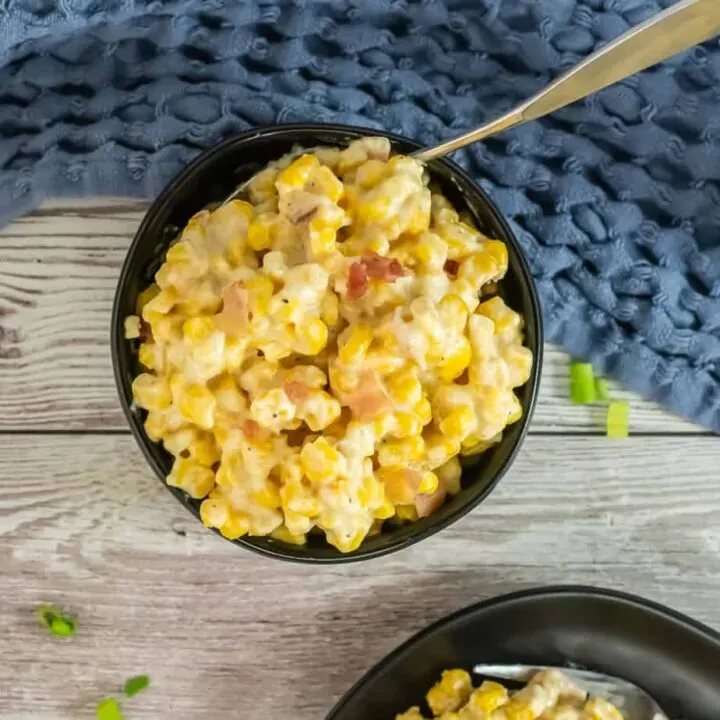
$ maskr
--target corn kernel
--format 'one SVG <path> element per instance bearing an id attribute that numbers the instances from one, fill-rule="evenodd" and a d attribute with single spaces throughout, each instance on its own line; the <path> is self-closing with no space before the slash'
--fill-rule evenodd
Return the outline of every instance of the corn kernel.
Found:
<path id="1" fill-rule="evenodd" d="M 270 249 L 272 245 L 272 233 L 275 215 L 272 213 L 261 213 L 254 218 L 248 226 L 247 237 L 249 247 L 256 252 Z"/>
<path id="2" fill-rule="evenodd" d="M 438 235 L 431 232 L 421 234 L 414 246 L 414 253 L 419 262 L 428 270 L 434 272 L 438 272 L 442 271 L 447 259 L 448 252 L 447 243 Z"/>
<path id="3" fill-rule="evenodd" d="M 447 437 L 439 433 L 430 431 L 425 437 L 426 451 L 427 456 L 426 463 L 428 468 L 432 470 L 439 467 L 445 463 L 451 458 L 460 452 L 461 447 L 459 439 Z"/>
<path id="4" fill-rule="evenodd" d="M 355 184 L 366 190 L 371 188 L 377 185 L 386 177 L 388 169 L 386 163 L 375 159 L 370 159 L 358 166 L 355 175 Z"/>
<path id="5" fill-rule="evenodd" d="M 335 394 L 349 393 L 356 389 L 358 381 L 358 376 L 357 371 L 353 371 L 340 367 L 335 364 L 331 364 L 328 368 L 328 375 L 331 388 Z"/>
<path id="6" fill-rule="evenodd" d="M 275 432 L 279 432 L 296 417 L 295 407 L 282 388 L 278 387 L 257 394 L 250 405 L 250 416 L 262 427 L 267 428 Z"/>
<path id="7" fill-rule="evenodd" d="M 409 505 L 414 503 L 418 488 L 413 485 L 414 477 L 413 473 L 402 466 L 384 466 L 377 469 L 377 477 L 384 487 L 385 497 L 395 505 Z"/>
<path id="8" fill-rule="evenodd" d="M 328 339 L 328 326 L 319 318 L 310 318 L 309 320 L 295 327 L 295 338 L 292 349 L 297 353 L 310 356 L 315 355 L 322 351 L 326 346 Z"/>
<path id="9" fill-rule="evenodd" d="M 279 541 L 289 544 L 301 546 L 306 544 L 307 538 L 305 533 L 294 534 L 288 529 L 287 525 L 283 524 L 271 533 L 271 537 Z"/>
<path id="10" fill-rule="evenodd" d="M 434 493 L 438 490 L 439 484 L 439 479 L 437 475 L 430 471 L 425 471 L 423 474 L 418 487 L 418 493 L 427 494 L 429 495 Z"/>
<path id="11" fill-rule="evenodd" d="M 421 421 L 417 417 L 410 413 L 402 412 L 396 412 L 394 415 L 394 423 L 392 428 L 387 434 L 401 438 L 421 434 L 423 425 Z"/>
<path id="12" fill-rule="evenodd" d="M 488 681 L 484 681 L 479 688 L 473 691 L 469 699 L 468 704 L 471 709 L 478 712 L 483 712 L 488 717 L 499 707 L 505 704 L 508 700 L 508 693 L 505 687 L 496 682 Z"/>
<path id="13" fill-rule="evenodd" d="M 172 344 L 182 339 L 182 330 L 183 318 L 175 315 L 167 315 L 158 317 L 151 322 L 151 326 L 154 339 L 158 342 L 166 344 Z"/>
<path id="14" fill-rule="evenodd" d="M 165 377 L 159 377 L 146 373 L 142 373 L 135 378 L 132 384 L 132 390 L 133 396 L 138 405 L 147 410 L 154 410 L 158 411 L 167 409 L 170 405 L 172 401 L 172 397 L 170 387 Z"/>
<path id="15" fill-rule="evenodd" d="M 471 254 L 460 263 L 458 277 L 471 281 L 478 290 L 487 283 L 497 281 L 506 274 L 508 262 L 507 249 L 504 243 L 497 241 L 485 241 L 482 245 L 480 250 Z"/>
<path id="16" fill-rule="evenodd" d="M 536 720 L 537 715 L 532 708 L 525 704 L 518 703 L 511 700 L 511 701 L 502 707 L 502 712 L 504 713 L 508 720 Z"/>
<path id="17" fill-rule="evenodd" d="M 286 520 L 286 524 L 291 528 L 294 533 L 301 532 L 297 529 L 299 526 L 298 516 L 307 519 L 316 517 L 320 512 L 321 508 L 319 500 L 316 498 L 311 489 L 299 484 L 285 484 L 280 489 L 280 494 L 282 506 L 285 512 Z M 310 527 L 310 522 L 307 527 L 303 532 L 309 531 Z M 291 521 L 291 514 L 296 517 Z"/>
<path id="18" fill-rule="evenodd" d="M 431 422 L 432 418 L 432 407 L 429 399 L 424 395 L 413 408 L 413 412 L 416 416 L 423 426 Z"/>
<path id="19" fill-rule="evenodd" d="M 458 333 L 463 331 L 467 322 L 468 314 L 468 309 L 463 299 L 457 294 L 450 293 L 444 296 L 438 305 L 438 312 L 443 323 L 447 327 Z"/>
<path id="20" fill-rule="evenodd" d="M 314 258 L 318 258 L 331 253 L 336 249 L 336 229 L 330 226 L 325 226 L 320 220 L 312 220 L 309 224 L 309 230 L 308 234 L 309 242 L 309 255 Z"/>
<path id="21" fill-rule="evenodd" d="M 273 484 L 274 483 L 267 481 L 262 489 L 251 492 L 251 499 L 259 505 L 264 508 L 272 510 L 279 508 L 281 505 L 281 501 L 279 491 L 277 487 Z"/>
<path id="22" fill-rule="evenodd" d="M 154 442 L 159 442 L 167 432 L 165 417 L 165 413 L 149 411 L 144 423 L 144 429 L 149 438 Z"/>
<path id="23" fill-rule="evenodd" d="M 216 398 L 217 404 L 217 408 L 232 413 L 243 413 L 247 407 L 247 402 L 245 396 L 238 387 L 235 376 L 228 374 L 222 374 L 213 379 L 208 386 Z"/>
<path id="24" fill-rule="evenodd" d="M 409 367 L 390 375 L 387 379 L 385 384 L 391 398 L 397 405 L 414 407 L 421 401 L 423 394 L 422 386 L 415 372 Z"/>
<path id="25" fill-rule="evenodd" d="M 323 390 L 311 390 L 305 400 L 299 404 L 296 412 L 299 418 L 306 423 L 310 430 L 314 432 L 319 432 L 327 428 L 340 417 L 342 409 L 339 401 Z"/>
<path id="26" fill-rule="evenodd" d="M 202 501 L 200 508 L 200 517 L 205 526 L 218 528 L 224 525 L 228 521 L 230 514 L 230 506 L 227 500 L 220 495 L 214 495 Z"/>
<path id="27" fill-rule="evenodd" d="M 413 199 L 413 208 L 407 219 L 407 223 L 404 230 L 405 232 L 413 234 L 418 234 L 428 230 L 431 218 L 430 199 L 430 192 L 424 187 Z"/>
<path id="28" fill-rule="evenodd" d="M 313 155 L 306 154 L 300 156 L 284 169 L 280 171 L 275 179 L 275 187 L 279 190 L 289 188 L 300 188 L 304 187 L 313 171 L 320 167 L 320 161 Z"/>
<path id="29" fill-rule="evenodd" d="M 517 422 L 522 418 L 523 414 L 523 410 L 522 405 L 514 393 L 511 396 L 510 404 L 510 408 L 508 413 L 507 422 L 508 425 Z"/>
<path id="30" fill-rule="evenodd" d="M 215 474 L 210 468 L 196 464 L 192 459 L 184 458 L 177 458 L 174 463 L 171 473 L 167 476 L 167 484 L 171 486 L 180 488 L 193 498 L 200 499 L 207 496 L 213 488 L 215 484 Z"/>
<path id="31" fill-rule="evenodd" d="M 459 461 L 457 457 L 452 457 L 445 463 L 436 469 L 436 474 L 446 491 L 451 495 L 457 494 L 461 488 L 461 479 L 462 469 Z"/>
<path id="32" fill-rule="evenodd" d="M 518 344 L 505 347 L 502 352 L 502 357 L 506 364 L 509 375 L 509 383 L 511 387 L 516 388 L 525 384 L 528 380 L 532 371 L 533 359 L 532 351 L 518 343 Z"/>
<path id="33" fill-rule="evenodd" d="M 144 309 L 148 302 L 156 297 L 160 292 L 160 287 L 154 283 L 147 288 L 139 293 L 136 302 L 136 312 L 138 315 L 142 315 Z"/>
<path id="34" fill-rule="evenodd" d="M 325 438 L 321 437 L 313 442 L 305 444 L 301 451 L 300 456 L 303 472 L 311 482 L 320 483 L 332 480 L 338 476 L 343 469 L 343 458 L 328 442 Z"/>
<path id="35" fill-rule="evenodd" d="M 339 316 L 339 303 L 337 295 L 332 291 L 328 291 L 323 298 L 321 302 L 321 315 L 322 319 L 328 326 L 332 327 L 338 322 Z"/>
<path id="36" fill-rule="evenodd" d="M 473 314 L 479 305 L 478 289 L 475 283 L 468 279 L 458 277 L 451 285 L 453 293 L 457 295 L 462 299 L 466 306 L 468 313 Z"/>
<path id="37" fill-rule="evenodd" d="M 311 173 L 321 166 L 315 155 L 305 154 L 295 160 L 287 167 L 278 173 L 275 181 L 275 185 L 278 191 L 282 191 L 292 189 L 303 188 L 309 180 Z"/>
<path id="38" fill-rule="evenodd" d="M 313 528 L 314 524 L 313 517 L 319 513 L 314 512 L 307 515 L 295 512 L 284 507 L 283 513 L 284 513 L 285 524 L 289 532 L 296 536 L 304 536 Z"/>
<path id="39" fill-rule="evenodd" d="M 414 504 L 409 504 L 405 505 L 400 505 L 396 507 L 396 515 L 397 519 L 402 521 L 409 522 L 414 522 L 418 520 L 418 515 L 417 510 Z"/>
<path id="40" fill-rule="evenodd" d="M 367 535 L 367 531 L 363 529 L 358 529 L 353 533 L 345 532 L 333 529 L 327 529 L 326 534 L 327 542 L 339 550 L 344 553 L 352 552 L 358 548 Z"/>
<path id="41" fill-rule="evenodd" d="M 124 336 L 126 340 L 130 340 L 139 338 L 141 334 L 141 323 L 140 318 L 136 315 L 129 315 L 124 320 Z"/>
<path id="42" fill-rule="evenodd" d="M 272 280 L 265 276 L 258 275 L 245 281 L 244 286 L 248 292 L 249 298 L 249 310 L 255 316 L 263 316 L 267 315 L 270 301 L 274 292 L 274 286 Z"/>
<path id="43" fill-rule="evenodd" d="M 462 441 L 466 437 L 474 430 L 477 424 L 477 419 L 475 413 L 471 407 L 467 406 L 461 406 L 450 412 L 439 424 L 439 429 L 441 433 L 447 437 L 456 438 Z"/>
<path id="44" fill-rule="evenodd" d="M 166 254 L 166 263 L 173 264 L 192 263 L 195 258 L 195 253 L 189 241 L 185 240 L 180 240 L 169 247 Z"/>
<path id="45" fill-rule="evenodd" d="M 225 538 L 233 540 L 245 535 L 249 532 L 249 526 L 247 518 L 243 515 L 238 513 L 231 513 L 230 515 L 224 524 L 218 528 L 220 532 Z"/>
<path id="46" fill-rule="evenodd" d="M 144 305 L 142 313 L 143 317 L 146 321 L 151 322 L 152 313 L 157 313 L 161 315 L 168 314 L 174 307 L 178 300 L 178 293 L 172 288 L 166 288 L 157 293 Z"/>
<path id="47" fill-rule="evenodd" d="M 469 340 L 463 335 L 459 335 L 454 342 L 452 346 L 444 351 L 440 361 L 436 364 L 435 369 L 440 379 L 446 382 L 451 382 L 460 376 L 468 367 L 472 358 L 472 349 Z"/>
<path id="48" fill-rule="evenodd" d="M 195 424 L 205 429 L 212 429 L 214 422 L 214 415 L 217 402 L 213 394 L 208 388 L 198 385 L 187 385 L 179 396 L 178 409 L 183 418 L 187 421 Z"/>
<path id="49" fill-rule="evenodd" d="M 341 342 L 338 352 L 338 358 L 341 363 L 345 365 L 350 365 L 354 363 L 362 362 L 372 342 L 373 336 L 373 331 L 369 326 L 357 324 L 352 326 Z"/>
<path id="50" fill-rule="evenodd" d="M 421 435 L 417 435 L 390 441 L 382 443 L 378 449 L 377 460 L 381 466 L 404 465 L 418 461 L 424 456 L 425 452 L 424 440 Z"/>
<path id="51" fill-rule="evenodd" d="M 184 321 L 182 328 L 184 337 L 189 341 L 201 341 L 207 339 L 216 329 L 214 318 L 205 316 L 206 317 L 191 317 Z"/>
<path id="52" fill-rule="evenodd" d="M 472 689 L 472 684 L 470 676 L 466 671 L 458 669 L 444 671 L 439 682 L 429 690 L 426 696 L 427 703 L 436 716 L 446 712 L 454 712 L 466 703 Z"/>
<path id="53" fill-rule="evenodd" d="M 142 343 L 138 350 L 138 359 L 141 365 L 148 369 L 155 370 L 160 370 L 162 363 L 162 350 L 156 345 L 152 343 Z M 160 350 L 160 362 L 158 362 L 157 350 Z"/>
<path id="54" fill-rule="evenodd" d="M 204 432 L 198 439 L 190 444 L 189 449 L 191 458 L 200 465 L 211 467 L 220 461 L 220 452 L 216 444 L 213 436 Z"/>
<path id="55" fill-rule="evenodd" d="M 375 510 L 374 515 L 375 518 L 381 520 L 387 519 L 393 517 L 395 514 L 395 507 L 390 499 L 386 497 L 383 501 L 381 505 Z"/>

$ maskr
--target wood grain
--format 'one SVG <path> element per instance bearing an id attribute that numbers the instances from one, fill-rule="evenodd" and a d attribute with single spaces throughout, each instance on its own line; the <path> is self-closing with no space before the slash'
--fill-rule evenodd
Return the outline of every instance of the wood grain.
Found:
<path id="1" fill-rule="evenodd" d="M 0 635 L 3 649 L 0 665 L 0 716 L 5 720 L 91 720 L 96 700 L 119 689 L 126 678 L 141 671 L 151 674 L 152 688 L 131 701 L 128 716 L 136 720 L 219 718 L 318 720 L 364 671 L 408 636 L 443 615 L 483 598 L 531 586 L 554 583 L 587 583 L 639 593 L 720 628 L 720 525 L 720 485 L 715 480 L 720 448 L 715 438 L 636 438 L 620 444 L 593 437 L 530 437 L 513 469 L 484 504 L 454 526 L 415 547 L 386 558 L 353 565 L 321 568 L 270 561 L 235 547 L 204 530 L 154 479 L 130 437 L 28 436 L 0 436 Z M 79 635 L 66 641 L 48 636 L 34 621 L 33 607 L 47 601 L 60 603 L 79 614 Z"/>
<path id="2" fill-rule="evenodd" d="M 127 427 L 120 411 L 113 382 L 109 350 L 109 317 L 118 274 L 131 238 L 140 221 L 144 205 L 136 201 L 98 200 L 58 202 L 11 224 L 0 233 L 0 430 L 119 430 Z M 568 399 L 566 354 L 548 345 L 540 397 L 532 431 L 555 433 L 603 433 L 603 409 L 572 406 Z M 615 389 L 615 395 L 631 399 L 632 431 L 642 433 L 699 433 L 703 430 L 633 395 Z"/>

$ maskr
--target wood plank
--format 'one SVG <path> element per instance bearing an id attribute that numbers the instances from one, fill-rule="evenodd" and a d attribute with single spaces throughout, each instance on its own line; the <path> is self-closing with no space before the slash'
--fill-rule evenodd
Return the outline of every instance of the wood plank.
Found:
<path id="1" fill-rule="evenodd" d="M 720 455 L 716 439 L 643 438 L 615 445 L 598 438 L 530 437 L 514 468 L 484 504 L 451 528 L 413 548 L 382 559 L 352 565 L 320 568 L 263 559 L 230 544 L 206 531 L 177 504 L 150 473 L 130 437 L 43 437 L 22 435 L 0 438 L 0 632 L 4 644 L 0 671 L 0 716 L 13 720 L 91 720 L 95 701 L 118 690 L 125 678 L 142 671 L 151 674 L 153 688 L 130 702 L 134 720 L 252 717 L 261 720 L 317 720 L 362 673 L 405 638 L 443 615 L 484 598 L 522 588 L 553 583 L 585 583 L 641 593 L 720 629 L 720 527 L 720 484 L 712 482 Z M 35 622 L 32 608 L 43 602 L 59 602 L 79 614 L 79 633 L 69 641 L 49 637 Z"/>
<path id="2" fill-rule="evenodd" d="M 0 231 L 0 429 L 125 429 L 125 424 L 116 400 L 109 355 L 109 317 L 118 273 L 128 246 L 142 215 L 134 201 L 94 201 L 94 205 L 82 200 L 51 207 L 53 212 L 29 215 Z M 532 428 L 540 432 L 576 433 L 603 432 L 603 408 L 575 407 L 569 403 L 567 383 L 567 355 L 548 345 L 540 399 Z M 631 400 L 632 430 L 643 433 L 697 433 L 703 430 L 634 395 L 614 389 L 614 394 Z"/>

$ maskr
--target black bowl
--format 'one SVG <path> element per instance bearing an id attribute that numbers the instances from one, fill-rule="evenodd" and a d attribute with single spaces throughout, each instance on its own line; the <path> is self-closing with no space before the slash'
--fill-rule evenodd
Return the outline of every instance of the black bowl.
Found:
<path id="1" fill-rule="evenodd" d="M 669 717 L 690 720 L 718 720 L 720 705 L 720 635 L 697 622 L 660 605 L 627 594 L 593 588 L 572 586 L 542 588 L 494 598 L 453 614 L 415 635 L 376 665 L 340 700 L 325 720 L 390 720 L 413 705 L 424 706 L 424 695 L 445 669 L 459 667 L 471 672 L 476 663 L 544 665 L 584 668 L 629 680 L 652 695 Z"/>
<path id="2" fill-rule="evenodd" d="M 200 155 L 162 192 L 149 209 L 132 242 L 120 274 L 111 320 L 111 344 L 115 378 L 121 403 L 133 433 L 152 468 L 164 484 L 171 467 L 171 456 L 146 436 L 143 427 L 144 413 L 132 404 L 131 383 L 140 370 L 136 345 L 124 339 L 123 318 L 134 313 L 137 295 L 151 282 L 169 244 L 194 213 L 211 203 L 223 200 L 238 184 L 297 145 L 308 147 L 322 145 L 343 147 L 355 139 L 369 135 L 382 135 L 389 138 L 395 152 L 407 153 L 420 148 L 417 143 L 401 137 L 368 129 L 335 125 L 282 125 L 256 129 L 230 139 Z M 439 158 L 428 165 L 434 179 L 457 208 L 469 211 L 480 229 L 490 236 L 505 241 L 509 252 L 509 273 L 503 284 L 503 293 L 509 305 L 524 316 L 526 327 L 526 343 L 535 356 L 530 380 L 518 392 L 525 413 L 522 420 L 510 427 L 499 444 L 481 456 L 479 462 L 463 470 L 462 490 L 431 516 L 414 523 L 389 529 L 376 536 L 367 538 L 356 552 L 342 554 L 319 536 L 310 538 L 306 546 L 295 546 L 265 537 L 245 537 L 232 542 L 257 552 L 283 559 L 321 563 L 347 562 L 379 556 L 408 546 L 435 533 L 466 514 L 486 497 L 510 466 L 524 438 L 532 413 L 538 389 L 542 359 L 542 330 L 540 309 L 534 282 L 513 233 L 495 206 L 481 189 L 453 162 Z M 180 490 L 166 485 L 167 489 L 199 520 L 199 503 Z"/>

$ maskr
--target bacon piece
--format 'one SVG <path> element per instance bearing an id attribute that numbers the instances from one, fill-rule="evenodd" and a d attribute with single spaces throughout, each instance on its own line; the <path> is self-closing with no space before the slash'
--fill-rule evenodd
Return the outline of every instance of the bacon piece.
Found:
<path id="1" fill-rule="evenodd" d="M 246 438 L 251 441 L 259 441 L 265 439 L 267 436 L 268 432 L 255 421 L 251 419 L 245 419 L 241 425 L 241 429 Z"/>
<path id="2" fill-rule="evenodd" d="M 367 273 L 363 265 L 359 262 L 355 262 L 350 265 L 348 276 L 348 282 L 347 299 L 357 299 L 363 296 L 367 289 L 368 283 Z"/>
<path id="3" fill-rule="evenodd" d="M 459 269 L 459 265 L 458 261 L 452 259 L 448 259 L 444 265 L 444 269 L 449 275 L 456 276 Z"/>
<path id="4" fill-rule="evenodd" d="M 247 290 L 237 281 L 226 288 L 222 295 L 223 303 L 222 309 L 215 317 L 215 323 L 218 329 L 229 334 L 236 334 L 246 329 L 249 321 L 249 295 Z"/>
<path id="5" fill-rule="evenodd" d="M 283 384 L 283 388 L 286 394 L 292 403 L 296 404 L 304 402 L 307 398 L 309 394 L 309 388 L 306 383 L 299 381 L 289 381 Z"/>
<path id="6" fill-rule="evenodd" d="M 360 376 L 357 388 L 346 396 L 345 402 L 357 418 L 364 421 L 372 419 L 381 413 L 390 409 L 391 405 L 382 383 L 373 371 L 363 371 Z"/>
<path id="7" fill-rule="evenodd" d="M 404 275 L 405 271 L 402 265 L 397 259 L 388 257 L 381 256 L 376 253 L 371 253 L 363 257 L 360 261 L 364 267 L 368 277 L 389 282 L 395 282 L 396 279 Z"/>
<path id="8" fill-rule="evenodd" d="M 419 517 L 426 517 L 430 515 L 434 512 L 444 503 L 447 493 L 444 483 L 440 479 L 437 491 L 431 494 L 419 493 L 415 499 L 415 506 Z"/>

